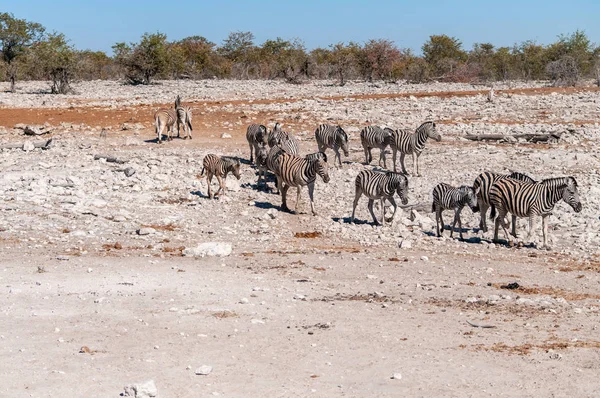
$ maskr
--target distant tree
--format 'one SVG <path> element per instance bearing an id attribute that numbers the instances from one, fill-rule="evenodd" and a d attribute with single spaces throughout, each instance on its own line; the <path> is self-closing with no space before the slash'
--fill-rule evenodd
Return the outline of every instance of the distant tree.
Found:
<path id="1" fill-rule="evenodd" d="M 546 76 L 545 66 L 546 62 L 545 58 L 546 56 L 544 47 L 532 41 L 526 41 L 513 47 L 513 55 L 515 59 L 516 68 L 520 73 L 521 77 L 527 80 L 537 80 L 544 79 Z"/>
<path id="2" fill-rule="evenodd" d="M 7 76 L 11 83 L 10 91 L 14 93 L 17 70 L 15 61 L 20 57 L 33 45 L 43 39 L 45 33 L 45 29 L 41 24 L 15 18 L 13 14 L 5 13 L 0 13 L 0 43 L 3 61 L 7 64 Z"/>
<path id="3" fill-rule="evenodd" d="M 510 48 L 506 47 L 501 47 L 497 49 L 492 58 L 492 63 L 496 78 L 502 80 L 507 80 L 510 78 L 510 74 L 512 66 L 513 58 Z"/>
<path id="4" fill-rule="evenodd" d="M 172 44 L 172 46 L 181 50 L 183 58 L 183 69 L 182 73 L 195 77 L 199 77 L 211 74 L 211 69 L 214 64 L 214 59 L 216 55 L 214 51 L 216 45 L 205 38 L 201 36 L 191 36 Z"/>
<path id="5" fill-rule="evenodd" d="M 125 69 L 125 75 L 131 84 L 150 84 L 155 77 L 166 72 L 168 67 L 168 45 L 166 35 L 161 33 L 145 33 L 142 37 L 139 43 L 132 43 L 128 45 L 124 43 L 118 43 L 112 46 L 116 62 Z"/>
<path id="6" fill-rule="evenodd" d="M 476 64 L 480 70 L 480 78 L 487 80 L 494 80 L 496 76 L 494 68 L 494 54 L 495 56 L 494 46 L 490 43 L 474 43 L 473 48 L 469 54 L 468 61 L 469 64 Z"/>
<path id="7" fill-rule="evenodd" d="M 383 39 L 368 40 L 357 55 L 357 64 L 361 73 L 366 80 L 371 81 L 375 78 L 382 79 L 390 79 L 393 66 L 393 63 L 401 58 L 401 52 L 392 41 Z"/>
<path id="8" fill-rule="evenodd" d="M 332 52 L 330 49 L 322 48 L 315 48 L 308 53 L 309 65 L 309 69 L 308 73 L 311 78 L 321 79 L 325 79 L 329 78 L 332 73 L 334 67 L 332 61 Z"/>
<path id="9" fill-rule="evenodd" d="M 569 55 L 564 55 L 560 60 L 549 62 L 546 67 L 546 70 L 555 86 L 575 86 L 580 78 L 580 74 L 576 59 Z"/>
<path id="10" fill-rule="evenodd" d="M 102 51 L 94 51 L 86 50 L 84 51 L 78 51 L 77 56 L 78 60 L 77 77 L 83 80 L 106 79 L 112 78 L 114 74 L 114 65 L 113 60 Z"/>
<path id="11" fill-rule="evenodd" d="M 358 45 L 352 42 L 347 45 L 341 42 L 331 46 L 330 57 L 331 63 L 339 79 L 341 87 L 345 85 L 348 76 L 356 66 L 357 60 L 357 56 L 360 50 Z"/>
<path id="12" fill-rule="evenodd" d="M 29 62 L 35 65 L 47 79 L 51 80 L 51 92 L 55 94 L 66 94 L 72 91 L 70 84 L 77 74 L 78 68 L 78 55 L 74 47 L 70 44 L 63 34 L 50 33 L 45 40 L 39 42 L 32 46 L 29 56 Z"/>
<path id="13" fill-rule="evenodd" d="M 233 61 L 241 61 L 246 56 L 248 52 L 254 45 L 254 37 L 253 33 L 249 32 L 235 31 L 237 32 L 231 32 L 228 37 L 224 40 L 223 44 L 219 49 L 222 55 Z"/>
<path id="14" fill-rule="evenodd" d="M 462 44 L 460 40 L 446 35 L 432 35 L 427 42 L 423 44 L 422 49 L 425 61 L 428 63 L 431 69 L 436 76 L 441 76 L 447 74 L 451 74 L 458 64 L 465 61 L 467 57 L 466 53 L 462 50 Z"/>

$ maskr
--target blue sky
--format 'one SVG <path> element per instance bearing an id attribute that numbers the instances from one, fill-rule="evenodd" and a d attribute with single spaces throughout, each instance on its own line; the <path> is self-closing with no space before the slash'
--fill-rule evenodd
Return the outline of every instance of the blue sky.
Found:
<path id="1" fill-rule="evenodd" d="M 198 34 L 220 45 L 231 31 L 252 31 L 256 38 L 256 44 L 278 37 L 286 39 L 301 38 L 309 49 L 344 41 L 363 42 L 372 38 L 382 38 L 392 40 L 400 47 L 410 48 L 419 54 L 421 45 L 433 34 L 447 34 L 462 40 L 464 49 L 471 49 L 473 42 L 490 42 L 497 46 L 508 46 L 526 40 L 534 40 L 544 45 L 553 42 L 558 34 L 584 30 L 592 42 L 600 43 L 600 0 L 574 0 L 570 1 L 544 0 L 504 0 L 500 1 L 472 0 L 387 1 L 329 0 L 280 1 L 264 0 L 163 1 L 151 0 L 103 0 L 72 1 L 62 0 L 0 0 L 0 11 L 13 13 L 17 17 L 42 23 L 47 29 L 64 33 L 78 49 L 104 50 L 112 55 L 111 47 L 114 43 L 138 41 L 142 33 L 159 31 L 167 34 L 170 41 Z"/>

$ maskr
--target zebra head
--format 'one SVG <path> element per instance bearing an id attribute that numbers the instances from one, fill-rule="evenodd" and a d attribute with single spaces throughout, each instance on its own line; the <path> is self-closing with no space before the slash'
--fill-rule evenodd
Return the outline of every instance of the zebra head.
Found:
<path id="1" fill-rule="evenodd" d="M 240 158 L 228 157 L 223 157 L 227 164 L 226 167 L 226 172 L 232 172 L 235 177 L 239 180 L 241 178 L 240 171 L 241 163 L 239 159 Z"/>
<path id="2" fill-rule="evenodd" d="M 435 122 L 431 121 L 426 121 L 428 122 L 424 122 L 421 126 L 417 128 L 416 133 L 422 132 L 422 131 L 426 132 L 428 138 L 431 138 L 439 142 L 442 138 L 440 134 L 437 131 Z"/>
<path id="3" fill-rule="evenodd" d="M 267 129 L 264 125 L 260 125 L 259 127 L 259 131 L 257 135 L 257 142 L 262 144 L 265 146 L 267 145 L 268 141 L 268 134 Z"/>
<path id="4" fill-rule="evenodd" d="M 336 141 L 339 141 L 338 145 L 342 150 L 344 154 L 345 158 L 349 156 L 348 143 L 348 137 L 344 130 L 338 125 L 336 128 Z"/>
<path id="5" fill-rule="evenodd" d="M 389 172 L 396 180 L 396 192 L 400 198 L 403 205 L 408 204 L 408 179 L 404 174 L 398 173 Z"/>
<path id="6" fill-rule="evenodd" d="M 268 152 L 266 146 L 258 146 L 258 151 L 256 155 L 256 164 L 262 166 L 266 165 L 267 155 L 268 157 Z"/>
<path id="7" fill-rule="evenodd" d="M 582 205 L 580 201 L 578 192 L 577 187 L 577 183 L 574 177 L 567 177 L 567 182 L 562 194 L 562 199 L 573 208 L 574 211 L 578 213 L 582 210 Z"/>
<path id="8" fill-rule="evenodd" d="M 328 169 L 327 162 L 317 158 L 317 159 L 312 160 L 311 162 L 315 162 L 313 163 L 316 164 L 316 171 L 318 175 L 322 178 L 325 183 L 328 183 L 330 179 L 328 172 Z"/>
<path id="9" fill-rule="evenodd" d="M 181 104 L 181 98 L 178 94 L 175 101 L 175 109 L 180 108 Z"/>
<path id="10" fill-rule="evenodd" d="M 477 197 L 479 193 L 480 189 L 480 187 L 474 188 L 470 186 L 462 186 L 461 188 L 460 186 L 460 191 L 465 195 L 467 204 L 471 209 L 474 213 L 479 211 L 479 209 Z"/>
<path id="11" fill-rule="evenodd" d="M 385 145 L 389 145 L 393 142 L 394 134 L 395 134 L 394 130 L 391 129 L 386 127 L 386 128 L 383 129 L 383 141 Z"/>

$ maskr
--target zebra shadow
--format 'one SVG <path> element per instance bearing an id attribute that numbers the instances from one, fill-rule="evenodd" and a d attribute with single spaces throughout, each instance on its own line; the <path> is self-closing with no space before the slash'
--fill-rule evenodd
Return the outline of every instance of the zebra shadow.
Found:
<path id="1" fill-rule="evenodd" d="M 207 199 L 210 197 L 206 194 L 205 194 L 198 190 L 199 191 L 191 191 L 190 194 L 196 196 L 200 197 L 201 198 Z"/>
<path id="2" fill-rule="evenodd" d="M 483 241 L 488 241 L 478 236 L 471 236 L 464 239 L 460 239 L 459 234 L 460 232 L 458 228 L 455 228 L 453 237 L 451 239 L 457 240 L 466 243 L 479 244 Z M 443 232 L 444 230 L 443 236 L 449 239 L 449 232 L 452 228 L 448 226 L 445 226 Z M 432 231 L 423 231 L 424 234 L 430 237 L 437 238 L 436 232 Z M 463 228 L 461 233 L 466 234 L 473 231 L 468 228 Z"/>
<path id="3" fill-rule="evenodd" d="M 332 217 L 333 222 L 342 222 L 346 224 L 351 224 L 351 217 Z M 354 224 L 361 225 L 376 225 L 372 222 L 367 220 L 362 220 L 355 218 L 354 220 Z"/>
<path id="4" fill-rule="evenodd" d="M 281 210 L 281 208 L 279 205 L 275 205 L 269 202 L 263 202 L 255 201 L 254 204 L 255 207 L 262 209 L 276 209 Z"/>
<path id="5" fill-rule="evenodd" d="M 274 193 L 275 189 L 264 182 L 258 183 L 253 183 L 247 182 L 249 183 L 244 183 L 240 185 L 240 187 L 245 188 L 247 188 L 261 192 L 270 193 Z"/>

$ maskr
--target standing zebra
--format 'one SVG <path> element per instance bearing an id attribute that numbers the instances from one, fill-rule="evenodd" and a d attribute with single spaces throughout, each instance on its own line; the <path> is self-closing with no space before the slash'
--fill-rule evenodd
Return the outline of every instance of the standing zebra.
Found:
<path id="1" fill-rule="evenodd" d="M 240 160 L 236 158 L 222 156 L 222 157 L 212 154 L 205 155 L 203 162 L 203 168 L 201 174 L 202 177 L 206 171 L 207 176 L 208 194 L 211 200 L 214 196 L 211 189 L 211 183 L 213 175 L 217 178 L 219 184 L 219 188 L 215 195 L 219 195 L 222 191 L 224 195 L 227 188 L 226 189 L 225 181 L 228 174 L 230 171 L 239 181 L 240 177 Z"/>
<path id="2" fill-rule="evenodd" d="M 502 179 L 510 178 L 525 182 L 533 183 L 537 182 L 530 177 L 522 173 L 516 172 L 507 175 L 488 172 L 483 172 L 475 180 L 473 184 L 473 189 L 478 191 L 478 204 L 480 211 L 480 230 L 484 232 L 488 231 L 486 220 L 487 211 L 490 206 L 490 199 L 489 197 L 490 189 L 494 183 Z M 516 216 L 512 215 L 512 233 L 516 238 Z"/>
<path id="3" fill-rule="evenodd" d="M 373 208 L 374 200 L 381 200 L 382 216 L 382 223 L 386 223 L 384 201 L 386 199 L 391 203 L 394 208 L 392 216 L 388 221 L 393 221 L 397 206 L 393 197 L 396 192 L 404 205 L 408 203 L 408 181 L 407 177 L 399 173 L 391 172 L 383 172 L 368 170 L 363 170 L 357 176 L 355 182 L 355 195 L 351 220 L 353 224 L 355 217 L 355 212 L 359 199 L 363 193 L 369 199 L 368 208 L 373 219 L 375 225 L 380 225 L 374 213 Z"/>
<path id="4" fill-rule="evenodd" d="M 478 208 L 477 199 L 478 189 L 468 186 L 462 186 L 457 188 L 445 183 L 441 183 L 434 187 L 433 194 L 432 212 L 436 212 L 436 228 L 437 236 L 441 237 L 440 228 L 441 223 L 442 234 L 445 224 L 442 217 L 443 210 L 454 210 L 455 215 L 450 234 L 451 239 L 452 237 L 456 224 L 458 221 L 460 238 L 463 239 L 462 228 L 462 223 L 460 218 L 460 214 L 464 206 L 468 205 L 473 212 L 477 212 Z"/>
<path id="5" fill-rule="evenodd" d="M 260 146 L 267 146 L 267 128 L 263 125 L 256 124 L 252 124 L 248 126 L 246 134 L 246 138 L 248 142 L 250 150 L 250 162 L 253 163 L 254 161 L 254 154 L 257 154 Z"/>
<path id="6" fill-rule="evenodd" d="M 191 132 L 193 130 L 192 123 L 192 108 L 188 106 L 181 106 L 181 97 L 178 95 L 175 102 L 175 108 L 177 116 L 177 123 L 178 139 L 180 136 L 180 126 L 183 125 L 185 135 L 184 139 L 188 138 L 192 139 Z"/>
<path id="7" fill-rule="evenodd" d="M 288 154 L 299 155 L 299 145 L 297 140 L 291 134 L 283 131 L 280 137 L 278 145 Z"/>
<path id="8" fill-rule="evenodd" d="M 268 134 L 268 143 L 269 147 L 272 147 L 279 144 L 281 135 L 284 133 L 281 127 L 280 123 L 277 122 L 273 128 Z"/>
<path id="9" fill-rule="evenodd" d="M 500 180 L 493 184 L 490 190 L 491 215 L 492 219 L 498 214 L 495 220 L 494 242 L 498 242 L 498 234 L 499 226 L 502 225 L 507 241 L 511 244 L 507 230 L 508 224 L 505 219 L 508 211 L 517 217 L 529 217 L 529 230 L 527 240 L 530 241 L 534 230 L 536 217 L 541 216 L 542 220 L 543 244 L 542 248 L 548 248 L 547 243 L 547 223 L 546 219 L 551 213 L 556 203 L 562 199 L 573 208 L 575 212 L 580 212 L 582 208 L 577 188 L 577 182 L 573 176 L 547 179 L 537 183 L 528 183 L 508 178 Z"/>
<path id="10" fill-rule="evenodd" d="M 287 192 L 290 187 L 297 187 L 297 195 L 295 211 L 298 214 L 299 208 L 301 191 L 302 187 L 307 185 L 308 189 L 312 214 L 317 215 L 314 206 L 314 187 L 317 174 L 321 177 L 325 183 L 329 183 L 329 177 L 327 163 L 319 159 L 306 159 L 296 155 L 291 155 L 284 152 L 278 156 L 276 164 L 276 169 L 275 173 L 277 177 L 278 187 L 282 197 L 282 210 L 289 211 L 287 204 Z"/>
<path id="11" fill-rule="evenodd" d="M 325 152 L 328 147 L 333 150 L 340 167 L 342 167 L 341 156 L 339 150 L 341 147 L 345 157 L 349 157 L 348 146 L 348 137 L 344 130 L 339 125 L 335 126 L 321 123 L 315 131 L 315 137 L 318 147 L 319 152 Z M 334 164 L 335 166 L 335 159 Z"/>
<path id="12" fill-rule="evenodd" d="M 171 134 L 175 123 L 177 119 L 177 113 L 175 109 L 160 109 L 154 114 L 155 128 L 155 132 L 157 135 L 158 144 L 162 144 L 162 134 L 166 126 L 167 132 L 167 139 L 168 141 L 172 140 Z"/>
<path id="13" fill-rule="evenodd" d="M 385 150 L 387 146 L 391 144 L 393 137 L 393 130 L 387 128 L 383 129 L 378 126 L 368 126 L 363 128 L 360 133 L 361 143 L 363 147 L 365 156 L 365 164 L 370 164 L 372 160 L 371 148 L 380 148 L 380 153 L 379 165 L 381 168 L 383 160 L 383 168 L 386 168 Z"/>
<path id="14" fill-rule="evenodd" d="M 280 146 L 276 145 L 271 147 L 268 152 L 266 156 L 265 165 L 266 163 L 266 169 L 271 171 L 275 176 L 275 186 L 277 190 L 277 193 L 279 193 L 279 185 L 276 171 L 278 168 L 278 160 L 281 155 L 285 153 L 285 152 Z"/>
<path id="15" fill-rule="evenodd" d="M 441 136 L 436 130 L 436 124 L 431 121 L 427 121 L 417 128 L 415 132 L 412 133 L 406 130 L 399 130 L 394 131 L 393 139 L 390 145 L 393 152 L 393 159 L 394 171 L 396 171 L 396 160 L 397 152 L 400 152 L 400 161 L 403 174 L 407 174 L 404 161 L 406 154 L 412 154 L 413 162 L 413 174 L 419 177 L 418 159 L 423 151 L 428 138 L 432 138 L 439 142 L 441 140 Z"/>
<path id="16" fill-rule="evenodd" d="M 257 184 L 260 184 L 261 180 L 266 180 L 266 172 L 268 169 L 267 162 L 268 156 L 268 152 L 266 146 L 259 146 L 256 153 L 256 165 L 258 169 L 258 175 L 259 175 L 258 179 Z"/>

